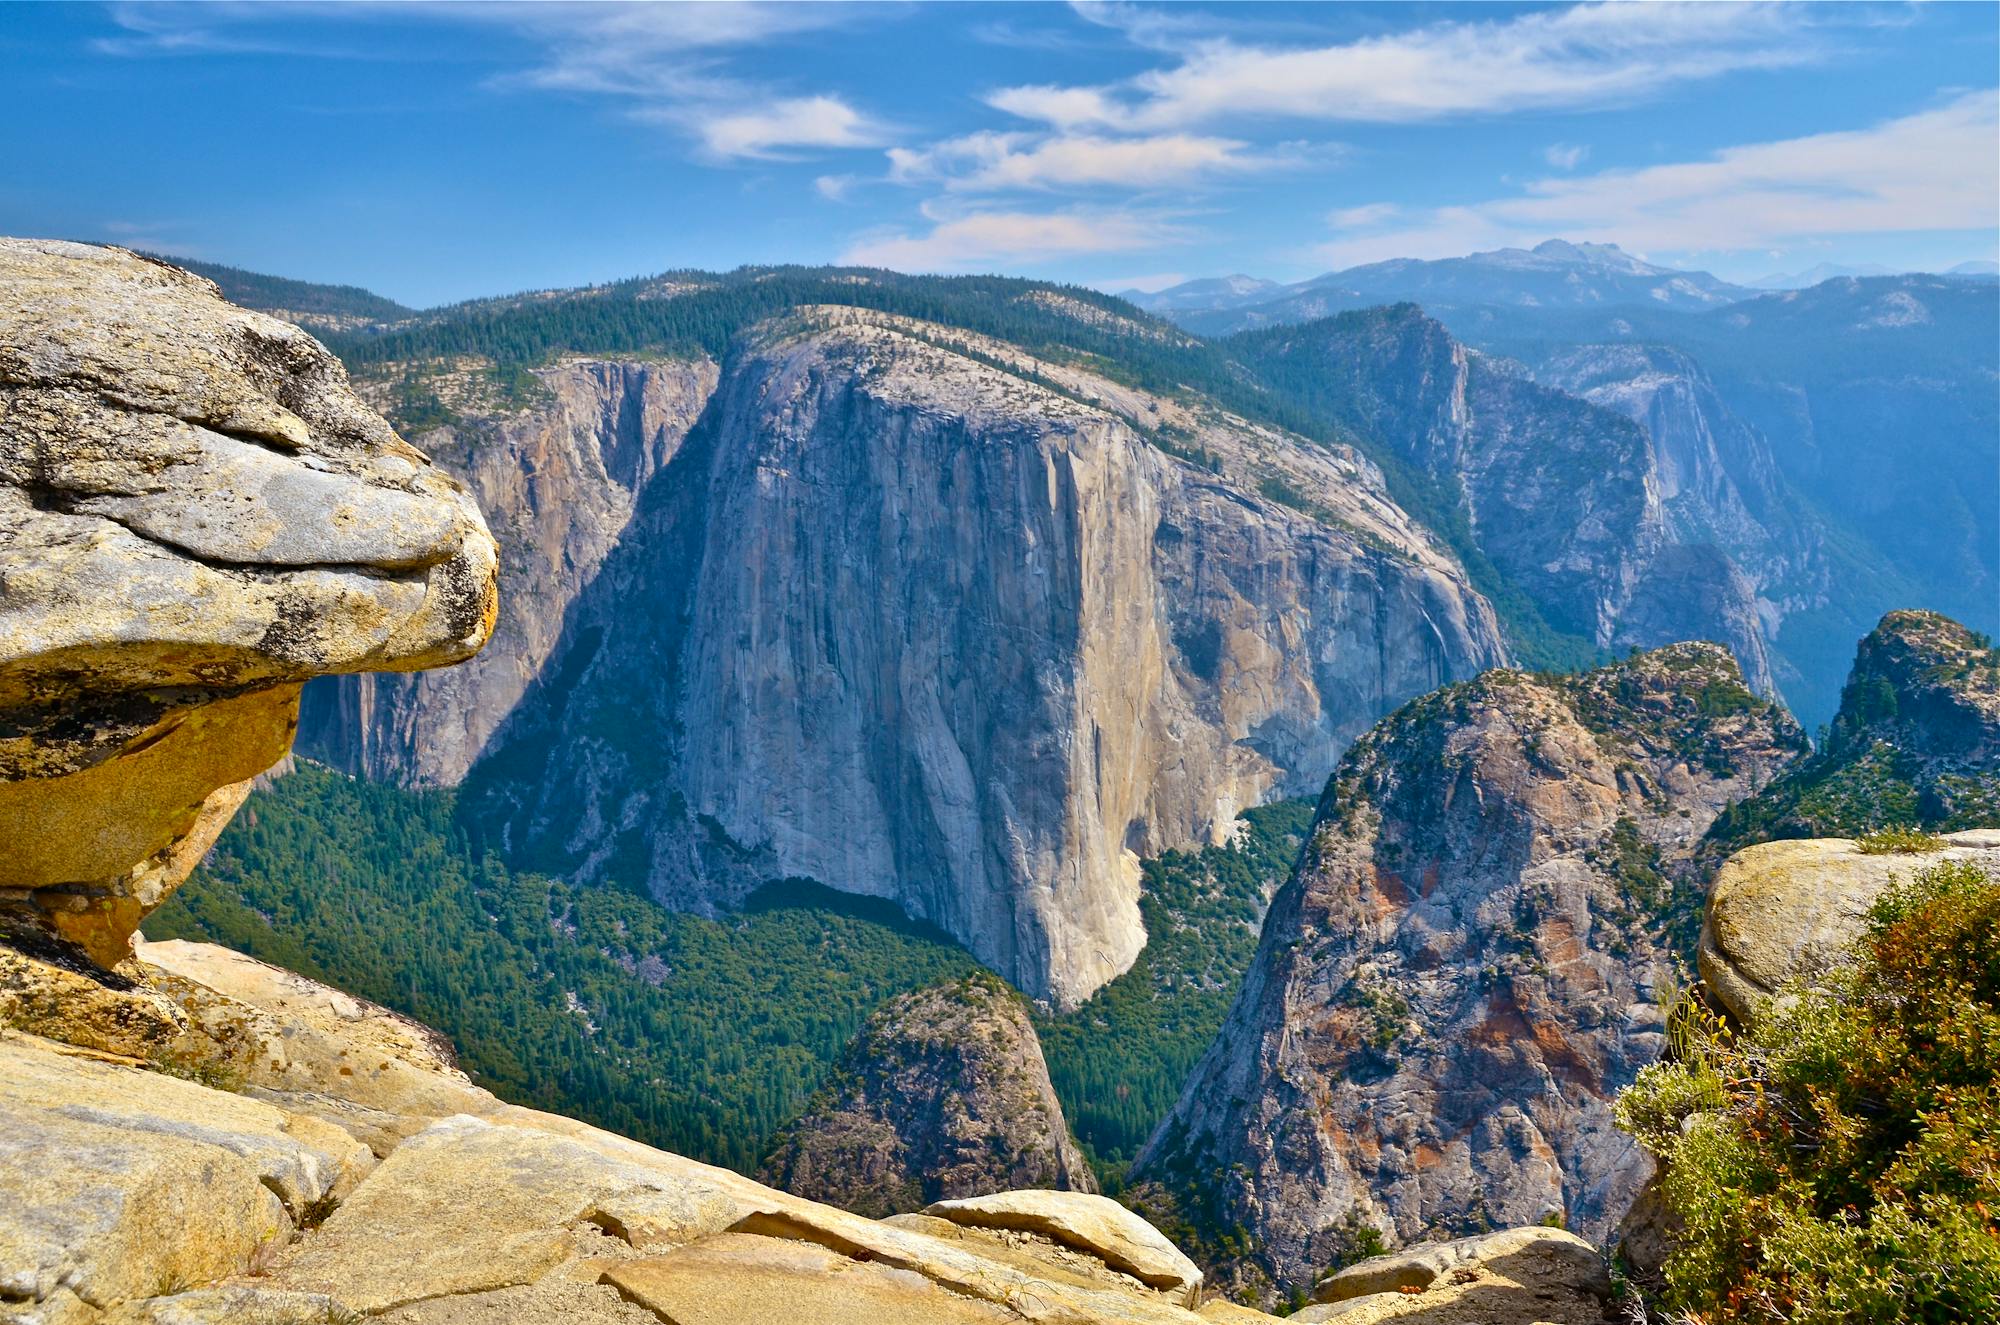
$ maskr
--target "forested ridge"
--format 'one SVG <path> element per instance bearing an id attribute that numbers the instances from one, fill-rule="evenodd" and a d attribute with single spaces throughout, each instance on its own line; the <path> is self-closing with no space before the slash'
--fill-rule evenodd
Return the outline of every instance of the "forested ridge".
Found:
<path id="1" fill-rule="evenodd" d="M 411 317 L 415 311 L 390 299 L 357 286 L 324 284 L 262 274 L 229 266 L 181 257 L 163 259 L 215 282 L 229 301 L 253 309 L 388 321 Z"/>
<path id="2" fill-rule="evenodd" d="M 945 936 L 885 903 L 794 881 L 761 889 L 742 914 L 714 920 L 671 912 L 620 888 L 573 885 L 475 855 L 458 821 L 453 792 L 403 790 L 305 764 L 252 796 L 201 869 L 145 924 L 148 937 L 218 942 L 398 1009 L 446 1032 L 474 1080 L 513 1102 L 565 1113 L 695 1158 L 751 1173 L 775 1133 L 798 1116 L 869 1013 L 898 993 L 978 972 L 978 964 Z M 1142 908 L 1152 941 L 1133 968 L 1072 1014 L 1037 1017 L 1057 1093 L 1100 1170 L 1114 1180 L 1174 1100 L 1188 1071 L 1217 1031 L 1251 957 L 1266 898 L 1288 869 L 1311 815 L 1310 802 L 1290 801 L 1248 812 L 1238 845 L 1169 853 L 1144 863 Z"/>

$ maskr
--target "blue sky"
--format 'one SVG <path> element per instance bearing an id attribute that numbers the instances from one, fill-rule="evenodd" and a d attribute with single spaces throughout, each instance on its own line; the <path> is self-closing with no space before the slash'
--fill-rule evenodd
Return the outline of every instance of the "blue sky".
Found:
<path id="1" fill-rule="evenodd" d="M 0 4 L 0 232 L 118 242 L 315 280 L 357 283 L 415 305 L 692 266 L 841 261 L 938 271 L 1005 271 L 1118 288 L 1241 271 L 1284 280 L 1391 256 L 1437 257 L 1550 237 L 1615 242 L 1654 260 L 1744 279 L 1831 262 L 1930 269 L 1994 256 L 2000 223 L 2000 7 L 1833 5 L 880 5 L 168 4 Z"/>

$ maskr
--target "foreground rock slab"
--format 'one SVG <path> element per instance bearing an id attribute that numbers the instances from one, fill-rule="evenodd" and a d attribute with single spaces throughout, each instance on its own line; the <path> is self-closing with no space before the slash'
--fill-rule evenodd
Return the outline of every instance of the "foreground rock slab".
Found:
<path id="1" fill-rule="evenodd" d="M 192 1284 L 240 1273 L 261 1254 L 285 1245 L 300 1225 L 346 1195 L 375 1164 L 367 1150 L 341 1129 L 266 1104 L 154 1072 L 107 1061 L 32 1037 L 7 1034 L 0 1044 L 0 1269 L 0 1320 L 22 1303 L 21 1322 L 50 1321 L 157 1292 L 162 1284 Z"/>
<path id="2" fill-rule="evenodd" d="M 791 1325 L 997 1325 L 1020 1318 L 1012 1311 L 949 1292 L 915 1271 L 854 1260 L 816 1244 L 740 1234 L 725 1234 L 671 1254 L 623 1263 L 606 1273 L 605 1282 L 675 1325 L 736 1325 L 780 1311 Z M 809 1283 L 814 1289 L 811 1297 L 801 1301 L 800 1289 Z"/>
<path id="3" fill-rule="evenodd" d="M 1427 1291 L 1441 1280 L 1461 1270 L 1491 1265 L 1516 1257 L 1543 1262 L 1553 1271 L 1562 1270 L 1563 1281 L 1588 1289 L 1602 1297 L 1609 1297 L 1612 1283 L 1599 1252 L 1582 1238 L 1554 1228 L 1524 1227 L 1454 1241 L 1426 1244 L 1363 1261 L 1333 1274 L 1316 1286 L 1314 1301 L 1324 1303 L 1384 1292 Z"/>
<path id="4" fill-rule="evenodd" d="M 11 965 L 14 1007 L 47 1008 L 67 997 L 76 1011 L 41 1023 L 49 1032 L 132 1047 L 228 1090 L 167 1076 L 132 1058 L 13 1031 L 0 1045 L 0 1109 L 30 1121 L 0 1137 L 0 1319 L 6 1325 L 198 1325 L 241 1318 L 312 1322 L 365 1315 L 401 1325 L 543 1325 L 784 1317 L 800 1321 L 1054 1321 L 1192 1325 L 1184 1284 L 1158 1291 L 1120 1267 L 1146 1242 L 1157 1259 L 1179 1256 L 1156 1232 L 1103 1198 L 1095 1219 L 1118 1233 L 1066 1238 L 916 1215 L 878 1223 L 563 1118 L 505 1104 L 466 1080 L 433 1032 L 362 1000 L 208 944 L 142 944 L 132 966 L 147 982 L 81 999 L 86 976 L 22 958 Z M 1061 1193 L 1014 1193 L 1023 1205 Z"/>
<path id="5" fill-rule="evenodd" d="M 1203 1276 L 1199 1268 L 1151 1225 L 1119 1204 L 1105 1197 L 1073 1192 L 1019 1191 L 935 1203 L 925 1209 L 926 1214 L 965 1226 L 1030 1231 L 1098 1256 L 1114 1269 L 1123 1271 L 1152 1287 L 1185 1297 L 1199 1287 Z"/>

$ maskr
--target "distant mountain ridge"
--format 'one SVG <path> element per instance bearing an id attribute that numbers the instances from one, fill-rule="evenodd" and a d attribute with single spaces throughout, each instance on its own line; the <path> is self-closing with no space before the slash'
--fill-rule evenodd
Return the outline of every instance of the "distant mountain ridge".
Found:
<path id="1" fill-rule="evenodd" d="M 1757 291 L 1720 280 L 1707 272 L 1682 270 L 1646 263 L 1612 244 L 1578 244 L 1552 239 L 1530 249 L 1506 248 L 1445 259 L 1396 259 L 1360 266 L 1281 286 L 1244 276 L 1189 282 L 1149 294 L 1129 290 L 1124 297 L 1149 311 L 1169 316 L 1195 332 L 1212 335 L 1321 317 L 1358 308 L 1405 301 L 1419 303 L 1435 313 L 1441 308 L 1486 305 L 1563 308 L 1612 306 L 1633 303 L 1681 309 L 1711 309 L 1754 296 Z"/>
<path id="2" fill-rule="evenodd" d="M 1220 335 L 1277 324 L 1312 320 L 1343 311 L 1408 300 L 1451 322 L 1448 312 L 1476 307 L 1539 309 L 1590 309 L 1629 305 L 1696 312 L 1719 308 L 1770 292 L 1806 289 L 1839 278 L 1937 275 L 1978 280 L 1996 276 L 2000 266 L 1990 261 L 1966 261 L 1939 273 L 1899 272 L 1878 265 L 1844 266 L 1825 262 L 1796 273 L 1773 273 L 1746 283 L 1730 283 L 1704 271 L 1680 269 L 1644 262 L 1613 244 L 1575 243 L 1553 238 L 1530 249 L 1504 248 L 1444 259 L 1391 259 L 1286 284 L 1241 274 L 1192 280 L 1152 292 L 1125 290 L 1119 297 L 1203 335 Z"/>
<path id="3" fill-rule="evenodd" d="M 1833 716 L 1849 643 L 1892 607 L 1918 603 L 1992 629 L 2000 582 L 2000 466 L 1996 466 L 1999 285 L 1974 262 L 1942 275 L 1831 276 L 1810 288 L 1769 291 L 1717 286 L 1729 300 L 1702 307 L 1644 295 L 1616 303 L 1545 299 L 1539 292 L 1552 262 L 1574 268 L 1577 289 L 1600 292 L 1585 273 L 1647 268 L 1615 248 L 1554 244 L 1432 263 L 1391 262 L 1360 270 L 1379 277 L 1366 295 L 1346 272 L 1206 309 L 1189 309 L 1171 288 L 1147 299 L 1178 303 L 1163 314 L 1204 335 L 1255 335 L 1274 325 L 1305 323 L 1394 296 L 1416 302 L 1466 344 L 1517 364 L 1535 378 L 1626 414 L 1654 434 L 1683 542 L 1697 542 L 1702 526 L 1752 582 L 1763 635 L 1774 645 L 1774 673 L 1790 706 L 1811 727 Z M 1733 456 L 1749 468 L 1730 474 L 1737 494 L 1704 487 L 1720 471 L 1706 462 L 1682 473 L 1686 461 Z M 1484 302 L 1462 299 L 1475 268 Z M 1691 511 L 1690 501 L 1714 506 L 1709 516 Z"/>

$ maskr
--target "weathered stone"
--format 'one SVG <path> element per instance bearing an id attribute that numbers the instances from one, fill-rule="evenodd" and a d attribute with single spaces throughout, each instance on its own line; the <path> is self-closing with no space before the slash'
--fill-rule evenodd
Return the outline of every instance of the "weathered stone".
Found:
<path id="1" fill-rule="evenodd" d="M 1195 1314 L 1204 1320 L 1222 1322 L 1226 1325 L 1268 1325 L 1279 1318 L 1224 1299 L 1215 1299 L 1199 1307 Z"/>
<path id="2" fill-rule="evenodd" d="M 1186 1299 L 1203 1281 L 1200 1269 L 1151 1225 L 1116 1202 L 1102 1196 L 1073 1192 L 1015 1191 L 974 1198 L 936 1202 L 923 1213 L 966 1226 L 1030 1231 L 1096 1255 L 1111 1267 L 1130 1274 L 1150 1286 Z"/>
<path id="3" fill-rule="evenodd" d="M 1185 1293 L 1144 1289 L 1136 1280 L 1121 1283 L 1112 1277 L 1070 1274 L 1074 1262 L 1062 1257 L 994 1257 L 983 1239 L 935 1237 L 890 1223 L 868 1220 L 838 1209 L 782 1197 L 739 1222 L 734 1231 L 818 1244 L 856 1259 L 916 1272 L 955 1293 L 1017 1310 L 1032 1319 L 1071 1322 L 1129 1322 L 1133 1325 L 1189 1325 L 1191 1315 L 1180 1305 Z M 1033 1244 L 1023 1240 L 1016 1248 L 1025 1250 Z"/>
<path id="4" fill-rule="evenodd" d="M 492 1290 L 535 1282 L 576 1253 L 581 1240 L 640 1226 L 647 1247 L 689 1240 L 727 1228 L 753 1208 L 688 1176 L 650 1171 L 553 1134 L 461 1116 L 440 1121 L 398 1147 L 369 1179 L 272 1277 L 275 1285 L 336 1294 L 357 1310 L 373 1312 L 435 1296 Z"/>
<path id="5" fill-rule="evenodd" d="M 96 1308 L 155 1294 L 163 1283 L 196 1284 L 242 1271 L 266 1244 L 284 1242 L 299 1222 L 346 1194 L 374 1162 L 364 1147 L 325 1123 L 158 1073 L 109 1063 L 19 1035 L 0 1039 L 0 1194 L 0 1297 L 31 1304 L 59 1301 L 65 1292 Z"/>
<path id="6" fill-rule="evenodd" d="M 165 1052 L 186 1030 L 186 1017 L 171 1000 L 156 991 L 103 971 L 71 970 L 0 946 L 0 1025 L 52 1040 L 139 1060 L 150 1060 Z"/>
<path id="7" fill-rule="evenodd" d="M 915 1271 L 856 1260 L 812 1243 L 738 1234 L 725 1234 L 665 1255 L 625 1262 L 606 1272 L 604 1281 L 675 1325 L 733 1325 L 765 1318 L 780 1318 L 795 1325 L 996 1325 L 1021 1319 L 1015 1312 L 950 1292 Z"/>
<path id="8" fill-rule="evenodd" d="M 439 1118 L 457 1114 L 485 1114 L 501 1107 L 490 1093 L 474 1085 L 458 1068 L 448 1042 L 432 1029 L 380 1006 L 222 947 L 170 940 L 137 945 L 136 956 L 157 994 L 178 1008 L 188 1025 L 189 1051 L 231 1073 L 243 1090 L 297 1112 L 313 1114 L 343 1127 L 381 1155 Z"/>
<path id="9" fill-rule="evenodd" d="M 584 1260 L 534 1284 L 427 1300 L 390 1310 L 369 1319 L 388 1325 L 662 1325 L 660 1316 L 621 1295 L 615 1287 L 593 1281 L 601 1271 Z M 571 1275 L 588 1272 L 592 1281 L 574 1280 Z"/>
<path id="10" fill-rule="evenodd" d="M 315 1325 L 337 1325 L 357 1317 L 337 1299 L 323 1294 L 307 1294 L 241 1284 L 225 1287 L 204 1288 L 146 1299 L 111 1311 L 104 1325 Z"/>
<path id="11" fill-rule="evenodd" d="M 1288 1319 L 1314 1324 L 1371 1325 L 1382 1320 L 1430 1325 L 1604 1325 L 1621 1318 L 1612 1305 L 1612 1284 L 1602 1256 L 1589 1243 L 1556 1229 L 1531 1227 L 1510 1229 L 1448 1243 L 1429 1244 L 1362 1262 L 1326 1279 L 1315 1294 L 1315 1302 Z"/>
<path id="12" fill-rule="evenodd" d="M 1639 1193 L 1618 1228 L 1613 1245 L 1619 1260 L 1634 1284 L 1657 1297 L 1665 1291 L 1664 1265 L 1685 1231 L 1684 1220 L 1667 1202 L 1661 1189 L 1661 1174 L 1657 1173 Z"/>
<path id="13" fill-rule="evenodd" d="M 905 1214 L 888 1217 L 883 1223 L 947 1242 L 968 1244 L 962 1250 L 1008 1265 L 1037 1277 L 1090 1290 L 1104 1286 L 1151 1291 L 1134 1275 L 1113 1268 L 1101 1257 L 1038 1233 L 1008 1229 L 962 1225 L 931 1215 Z"/>
<path id="14" fill-rule="evenodd" d="M 203 944 L 143 945 L 133 969 L 148 974 L 188 1024 L 169 1047 L 204 1054 L 199 1070 L 249 1079 L 264 1071 L 283 1088 L 244 1087 L 269 1098 L 313 1104 L 318 1115 L 347 1125 L 366 1117 L 389 1156 L 350 1191 L 345 1179 L 301 1212 L 326 1222 L 286 1248 L 296 1218 L 287 1205 L 307 1196 L 273 1144 L 238 1138 L 228 1164 L 203 1170 L 243 1211 L 194 1183 L 200 1244 L 224 1251 L 213 1259 L 164 1268 L 189 1287 L 255 1266 L 256 1309 L 281 1314 L 318 1293 L 398 1325 L 638 1324 L 650 1291 L 708 1303 L 751 1291 L 735 1257 L 710 1257 L 719 1237 L 788 1262 L 803 1255 L 831 1273 L 800 1279 L 777 1301 L 839 1321 L 864 1301 L 887 1321 L 907 1306 L 915 1319 L 1071 1321 L 1072 1325 L 1188 1325 L 1195 1319 L 1091 1250 L 1026 1231 L 962 1226 L 931 1216 L 903 1216 L 894 1227 L 809 1202 L 561 1117 L 508 1106 L 465 1084 L 440 1047 L 405 1020 L 322 986 Z M 131 1081 L 99 1114 L 146 1137 L 215 1139 L 249 1130 L 244 1118 L 282 1119 L 292 1135 L 332 1139 L 358 1170 L 369 1162 L 360 1147 L 318 1120 L 184 1082 L 79 1058 L 86 1072 L 122 1071 Z M 208 1293 L 154 1298 L 162 1279 L 140 1277 L 82 1301 L 60 1282 L 33 1301 L 33 1325 L 96 1324 L 98 1305 L 129 1304 L 115 1325 L 200 1321 L 252 1300 L 231 1283 Z M 415 1132 L 418 1113 L 457 1099 L 485 1111 L 485 1118 L 451 1117 Z M 35 1192 L 30 1172 L 0 1164 L 0 1192 Z M 180 1215 L 145 1188 L 139 1211 L 163 1225 Z M 40 1090 L 35 1072 L 13 1071 L 18 1090 Z M 122 1243 L 92 1235 L 115 1256 Z M 172 1232 L 156 1240 L 177 1256 Z M 0 1249 L 20 1241 L 8 1226 Z M 78 1146 L 65 1136 L 43 1149 Z M 0 1265 L 25 1254 L 0 1250 Z M 638 1264 L 622 1281 L 610 1272 Z M 228 992 L 195 983 L 203 975 Z"/>
<path id="15" fill-rule="evenodd" d="M 1398 1292 L 1384 1292 L 1323 1304 L 1310 1304 L 1287 1318 L 1302 1325 L 1324 1325 L 1328 1322 L 1341 1321 L 1358 1321 L 1402 1308 L 1406 1303 L 1409 1296 Z"/>
<path id="16" fill-rule="evenodd" d="M 1705 988 L 1735 1016 L 1746 1019 L 1791 981 L 1809 981 L 1847 960 L 1852 943 L 1864 932 L 1867 910 L 1897 879 L 1907 880 L 1922 869 L 1947 861 L 1969 862 L 2000 873 L 2000 830 L 1978 829 L 1946 835 L 1947 849 L 1931 852 L 1868 854 L 1845 838 L 1779 841 L 1746 848 L 1729 858 L 1717 875 L 1705 910 L 1698 963 Z"/>
<path id="17" fill-rule="evenodd" d="M 117 964 L 139 919 L 185 876 L 247 792 L 246 781 L 286 752 L 296 720 L 298 685 L 315 674 L 442 665 L 476 652 L 494 624 L 496 549 L 471 498 L 354 396 L 336 359 L 296 327 L 225 304 L 209 282 L 126 251 L 47 241 L 0 240 L 0 728 L 0 836 L 12 847 L 0 868 L 10 922 L 72 943 L 103 967 Z"/>
<path id="18" fill-rule="evenodd" d="M 129 935 L 200 860 L 248 794 L 251 779 L 287 752 L 296 723 L 298 686 L 284 686 L 172 711 L 116 756 L 64 777 L 0 780 L 0 824 L 37 824 L 0 868 L 9 886 L 31 888 L 51 930 L 81 947 L 96 962 L 108 969 L 129 957 Z"/>
<path id="19" fill-rule="evenodd" d="M 992 976 L 978 975 L 901 995 L 873 1013 L 845 1054 L 830 1083 L 778 1140 L 758 1176 L 781 1189 L 873 1217 L 915 1210 L 932 1201 L 1026 1188 L 1095 1191 L 1095 1180 L 1071 1136 L 1024 1001 Z"/>

